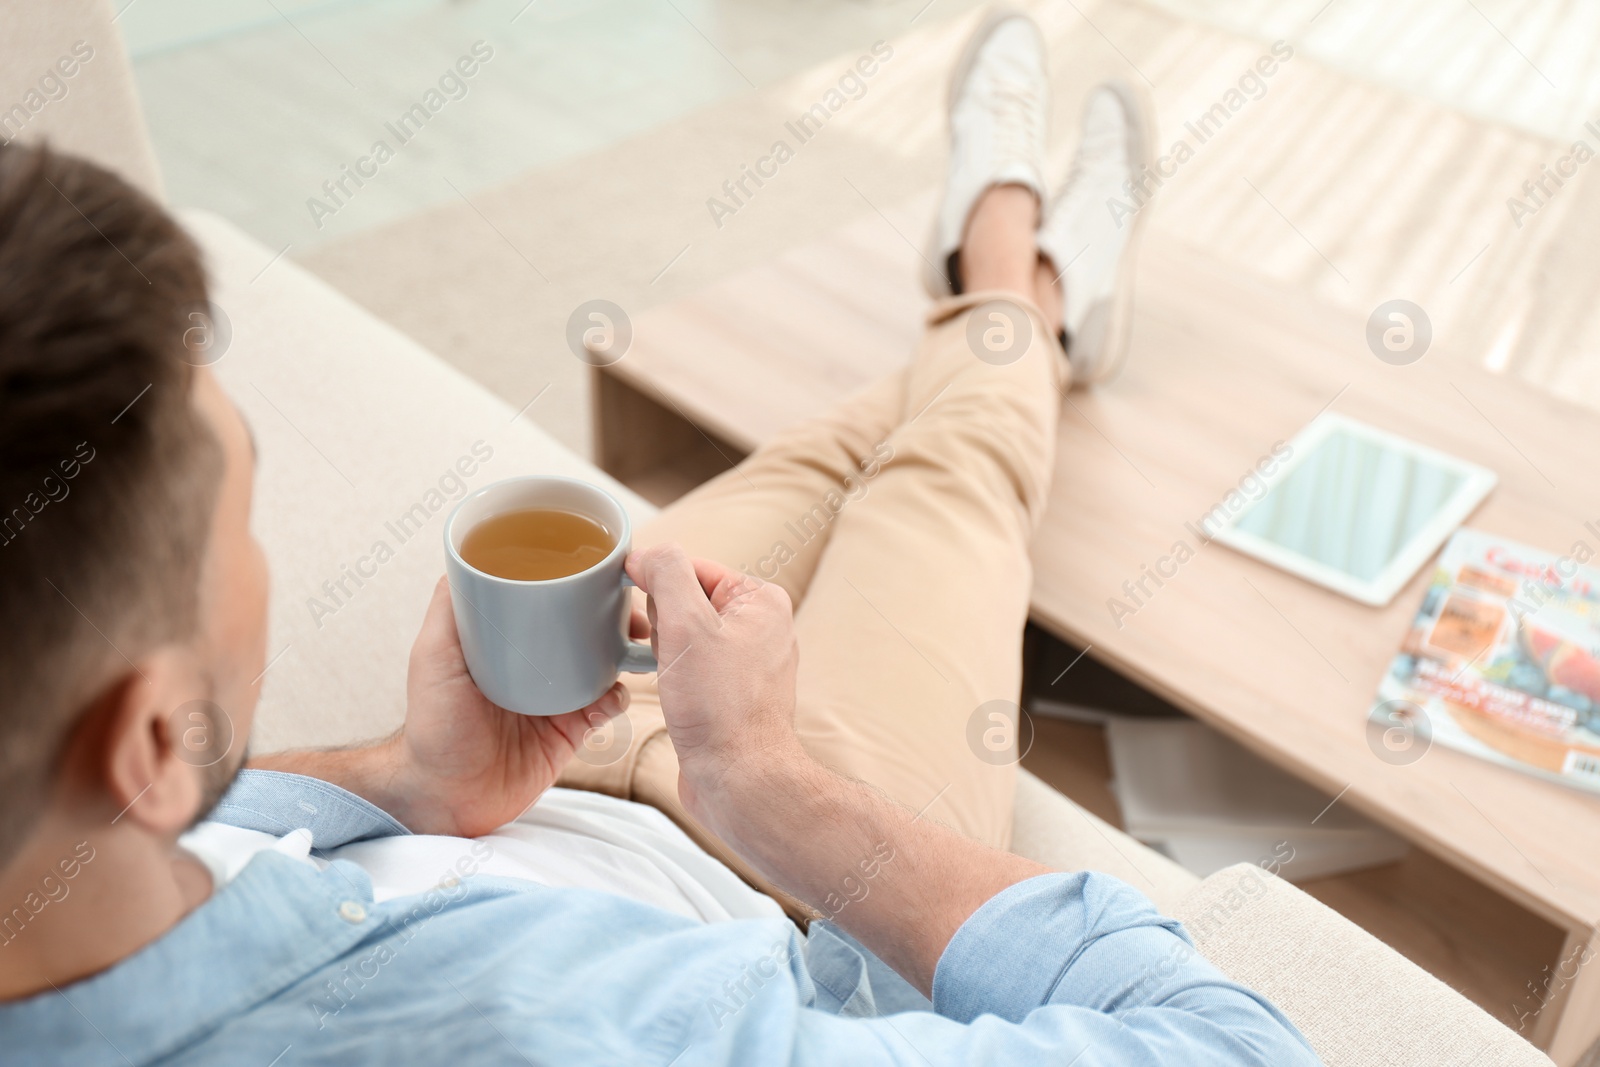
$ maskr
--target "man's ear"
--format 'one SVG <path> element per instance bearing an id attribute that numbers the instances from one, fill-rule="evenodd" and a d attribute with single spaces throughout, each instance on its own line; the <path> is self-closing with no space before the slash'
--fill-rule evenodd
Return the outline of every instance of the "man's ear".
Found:
<path id="1" fill-rule="evenodd" d="M 158 835 L 175 835 L 189 828 L 203 797 L 202 771 L 184 753 L 180 736 L 182 709 L 208 696 L 193 656 L 183 649 L 161 649 L 143 658 L 105 688 L 82 719 L 70 746 L 68 760 L 85 791 L 98 794 L 111 822 L 130 822 Z"/>

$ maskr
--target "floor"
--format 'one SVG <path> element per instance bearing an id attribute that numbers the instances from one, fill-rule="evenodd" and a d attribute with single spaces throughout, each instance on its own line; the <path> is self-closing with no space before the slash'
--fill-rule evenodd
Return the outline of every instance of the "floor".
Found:
<path id="1" fill-rule="evenodd" d="M 290 246 L 292 256 L 512 180 L 520 174 L 594 152 L 718 101 L 750 94 L 838 54 L 899 33 L 918 15 L 946 17 L 973 5 L 959 0 L 837 3 L 818 0 L 135 0 L 118 0 L 139 86 L 173 202 L 220 212 L 275 250 Z M 397 122 L 475 45 L 487 56 L 472 76 L 451 81 L 420 133 Z M 382 140 L 394 158 L 362 167 L 378 174 L 358 186 L 347 176 Z"/>
<path id="2" fill-rule="evenodd" d="M 1513 127 L 1563 142 L 1580 133 L 1583 123 L 1600 117 L 1600 6 L 1580 0 L 1429 0 L 1396 4 L 1383 0 L 1149 0 L 1150 6 L 1202 24 L 1265 40 L 1288 39 L 1306 56 L 1350 76 L 1435 101 L 1475 118 Z"/>

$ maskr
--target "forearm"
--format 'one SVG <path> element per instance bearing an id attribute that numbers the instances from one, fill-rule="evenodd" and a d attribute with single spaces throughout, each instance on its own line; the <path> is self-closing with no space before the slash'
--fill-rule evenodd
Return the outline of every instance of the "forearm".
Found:
<path id="1" fill-rule="evenodd" d="M 881 1036 L 887 1045 L 907 1042 L 919 1051 L 914 1063 L 1065 1063 L 1094 1047 L 1097 1063 L 1180 1062 L 1193 1067 L 1315 1067 L 1316 1056 L 1291 1022 L 1264 998 L 1229 980 L 1198 954 L 1176 922 L 1159 914 L 1147 897 L 1107 874 L 1052 872 L 1020 857 L 988 848 L 904 810 L 873 790 L 813 766 L 786 780 L 771 777 L 736 820 L 749 835 L 738 842 L 770 878 L 789 878 L 807 902 L 825 900 L 847 880 L 864 878 L 858 862 L 888 840 L 896 848 L 833 919 L 925 993 L 945 1021 L 1004 1023 L 949 1031 L 928 1020 L 926 1042 L 912 1036 L 922 1017 L 902 1017 Z M 814 1061 L 830 1064 L 862 1039 L 857 1035 Z"/>
<path id="2" fill-rule="evenodd" d="M 828 916 L 927 994 L 941 955 L 958 928 L 983 904 L 1007 887 L 1049 871 L 1039 864 L 980 844 L 904 808 L 868 785 L 843 777 L 810 759 L 796 747 L 724 778 L 706 813 L 715 830 L 769 879 Z"/>

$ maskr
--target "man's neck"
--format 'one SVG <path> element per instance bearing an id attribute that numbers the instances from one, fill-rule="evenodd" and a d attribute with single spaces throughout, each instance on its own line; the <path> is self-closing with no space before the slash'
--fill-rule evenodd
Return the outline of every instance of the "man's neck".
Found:
<path id="1" fill-rule="evenodd" d="M 0 872 L 0 1000 L 17 999 L 83 979 L 111 966 L 163 935 L 210 896 L 211 876 L 199 862 L 169 842 L 157 840 L 132 824 L 88 830 L 60 824 L 41 826 L 20 855 Z"/>

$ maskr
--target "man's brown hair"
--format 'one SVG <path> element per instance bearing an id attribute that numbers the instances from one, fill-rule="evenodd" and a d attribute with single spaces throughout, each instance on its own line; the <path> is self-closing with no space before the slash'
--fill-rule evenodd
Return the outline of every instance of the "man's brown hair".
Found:
<path id="1" fill-rule="evenodd" d="M 106 169 L 47 149 L 0 145 L 0 866 L 11 859 L 44 803 L 78 714 L 151 648 L 192 636 L 197 630 L 200 569 L 221 474 L 221 448 L 190 395 L 194 374 L 183 340 L 191 313 L 208 305 L 199 250 L 160 206 Z"/>

